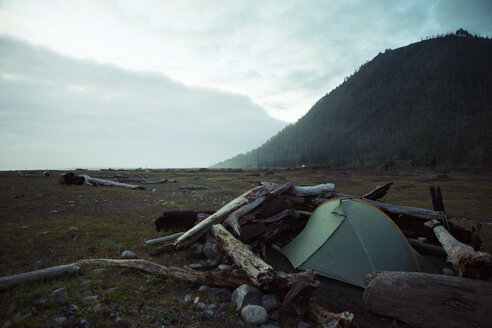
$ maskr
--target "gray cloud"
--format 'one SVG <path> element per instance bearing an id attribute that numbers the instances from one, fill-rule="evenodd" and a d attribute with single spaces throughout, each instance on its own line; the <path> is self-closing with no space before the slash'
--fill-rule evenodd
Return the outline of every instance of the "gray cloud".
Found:
<path id="1" fill-rule="evenodd" d="M 285 124 L 269 117 L 263 109 L 244 96 L 204 88 L 188 87 L 159 74 L 129 71 L 118 67 L 85 60 L 77 60 L 61 56 L 49 50 L 5 37 L 0 38 L 0 169 L 91 167 L 192 167 L 208 165 L 257 146 L 282 128 Z"/>

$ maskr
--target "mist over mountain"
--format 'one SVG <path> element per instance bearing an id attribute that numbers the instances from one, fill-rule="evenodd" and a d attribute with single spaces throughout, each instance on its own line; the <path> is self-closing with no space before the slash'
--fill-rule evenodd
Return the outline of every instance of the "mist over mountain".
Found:
<path id="1" fill-rule="evenodd" d="M 322 98 L 301 119 L 285 128 L 258 148 L 219 163 L 214 167 L 256 167 L 258 159 L 262 167 L 326 164 L 341 166 L 353 165 L 387 167 L 393 165 L 412 166 L 483 165 L 492 164 L 492 39 L 469 35 L 465 30 L 459 30 L 454 34 L 436 37 L 393 50 L 387 49 L 363 65 L 340 85 Z"/>

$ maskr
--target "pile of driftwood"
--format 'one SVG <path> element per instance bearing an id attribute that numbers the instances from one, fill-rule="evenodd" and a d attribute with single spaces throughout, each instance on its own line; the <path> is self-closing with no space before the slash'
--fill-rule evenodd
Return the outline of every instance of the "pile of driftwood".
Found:
<path id="1" fill-rule="evenodd" d="M 426 327 L 463 327 L 487 327 L 490 323 L 489 310 L 492 306 L 492 283 L 488 281 L 492 276 L 492 255 L 480 251 L 479 224 L 470 230 L 451 224 L 437 193 L 433 193 L 435 210 L 399 206 L 376 201 L 387 193 L 391 184 L 384 185 L 360 197 L 341 194 L 334 191 L 334 185 L 329 183 L 316 186 L 304 187 L 293 186 L 290 182 L 282 185 L 263 183 L 236 198 L 215 212 L 174 211 L 164 213 L 155 223 L 158 229 L 169 229 L 176 223 L 187 231 L 145 242 L 156 247 L 149 252 L 152 257 L 162 253 L 179 251 L 187 248 L 196 249 L 205 240 L 227 255 L 240 270 L 195 270 L 189 267 L 168 267 L 146 260 L 122 260 L 100 259 L 83 260 L 79 263 L 116 266 L 143 270 L 163 277 L 212 286 L 234 287 L 244 284 L 251 284 L 263 290 L 283 293 L 282 309 L 304 307 L 304 313 L 324 327 L 350 327 L 353 317 L 349 312 L 333 313 L 308 299 L 310 289 L 320 286 L 313 271 L 293 273 L 278 272 L 265 261 L 267 247 L 277 249 L 288 242 L 301 231 L 313 210 L 320 204 L 328 199 L 340 197 L 359 198 L 383 211 L 394 221 L 420 252 L 448 256 L 458 275 L 454 276 L 403 272 L 376 272 L 366 276 L 366 286 L 363 297 L 366 309 L 381 315 L 393 317 L 410 324 Z M 25 281 L 44 279 L 80 269 L 78 265 L 61 266 L 18 275 L 0 278 L 0 290 L 14 286 Z M 210 263 L 209 269 L 213 269 L 215 264 Z"/>
<path id="2" fill-rule="evenodd" d="M 178 251 L 197 244 L 204 236 L 211 238 L 234 262 L 245 273 L 252 284 L 264 290 L 280 290 L 291 288 L 285 299 L 294 300 L 306 286 L 317 286 L 314 273 L 302 272 L 296 275 L 277 272 L 266 262 L 266 248 L 279 249 L 301 231 L 313 210 L 327 199 L 344 197 L 361 199 L 385 212 L 400 228 L 414 247 L 421 253 L 449 257 L 459 277 L 421 273 L 397 272 L 380 272 L 369 275 L 366 279 L 367 288 L 364 293 L 364 304 L 367 309 L 379 314 L 397 318 L 405 322 L 422 326 L 439 327 L 450 318 L 448 312 L 453 311 L 453 325 L 485 326 L 489 320 L 487 308 L 492 305 L 492 283 L 487 281 L 492 275 L 492 256 L 475 250 L 480 250 L 479 224 L 469 230 L 453 224 L 447 220 L 450 216 L 445 214 L 441 196 L 432 199 L 437 211 L 389 204 L 377 201 L 389 190 L 391 183 L 387 184 L 359 197 L 336 193 L 332 183 L 309 187 L 297 187 L 289 183 L 281 185 L 263 183 L 230 202 L 213 214 L 201 212 L 185 211 L 166 212 L 155 222 L 157 229 L 173 227 L 174 222 L 188 229 L 187 231 L 148 241 L 149 245 L 160 245 L 149 253 L 154 256 L 164 252 Z M 313 319 L 319 318 L 319 306 L 310 302 L 308 312 Z M 328 321 L 341 316 L 323 309 L 324 313 L 330 313 Z M 219 274 L 213 271 L 201 273 L 214 276 Z M 350 325 L 350 321 L 344 321 L 345 326 Z"/>

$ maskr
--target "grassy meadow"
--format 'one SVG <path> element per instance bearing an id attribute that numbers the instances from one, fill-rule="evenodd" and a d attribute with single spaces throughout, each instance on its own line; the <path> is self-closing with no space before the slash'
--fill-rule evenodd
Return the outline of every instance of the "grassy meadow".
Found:
<path id="1" fill-rule="evenodd" d="M 60 171 L 50 171 L 50 177 L 42 177 L 42 171 L 36 171 L 35 177 L 20 177 L 13 171 L 0 173 L 0 277 L 56 265 L 72 263 L 85 258 L 119 258 L 122 251 L 131 250 L 141 258 L 167 265 L 180 266 L 195 262 L 187 251 L 150 258 L 144 241 L 170 233 L 156 231 L 153 222 L 164 210 L 216 210 L 235 197 L 263 181 L 282 183 L 290 181 L 297 185 L 311 185 L 329 182 L 335 183 L 337 191 L 353 195 L 361 195 L 385 183 L 393 181 L 393 186 L 383 200 L 389 203 L 427 208 L 432 208 L 428 187 L 435 184 L 441 187 L 447 212 L 483 221 L 482 233 L 484 251 L 492 252 L 492 171 L 481 169 L 429 171 L 425 170 L 387 171 L 356 169 L 321 168 L 316 169 L 276 170 L 273 175 L 251 171 L 193 171 L 169 170 L 142 172 L 77 171 L 76 174 L 86 173 L 92 176 L 121 174 L 126 176 L 162 179 L 177 179 L 176 183 L 149 185 L 143 191 L 112 187 L 66 186 L 57 184 Z M 80 319 L 86 319 L 86 326 L 155 327 L 244 327 L 231 306 L 214 310 L 214 319 L 195 321 L 196 309 L 182 301 L 186 293 L 207 299 L 197 291 L 198 287 L 163 279 L 137 271 L 107 268 L 102 273 L 94 267 L 86 266 L 83 274 L 74 274 L 50 281 L 25 284 L 0 294 L 0 326 L 8 320 L 16 326 L 56 326 L 54 318 L 66 316 L 72 303 L 76 305 L 75 322 L 65 321 L 60 326 L 80 326 Z M 459 219 L 452 221 L 460 225 L 470 227 L 474 222 Z M 68 290 L 60 297 L 52 293 L 62 286 Z M 100 300 L 97 304 L 85 297 L 94 295 Z M 116 311 L 119 319 L 114 321 Z"/>

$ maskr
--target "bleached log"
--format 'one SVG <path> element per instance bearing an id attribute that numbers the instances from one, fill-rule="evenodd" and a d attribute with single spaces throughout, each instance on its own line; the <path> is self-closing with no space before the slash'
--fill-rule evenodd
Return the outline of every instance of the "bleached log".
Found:
<path id="1" fill-rule="evenodd" d="M 147 245 L 155 245 L 162 244 L 170 242 L 172 242 L 185 233 L 183 232 L 179 232 L 177 233 L 162 237 L 149 240 L 148 240 L 144 243 Z"/>
<path id="2" fill-rule="evenodd" d="M 330 192 L 334 190 L 335 186 L 333 183 L 325 183 L 327 184 L 322 184 L 315 186 L 295 186 L 291 189 L 290 193 L 298 197 L 314 196 L 324 194 Z"/>
<path id="3" fill-rule="evenodd" d="M 298 217 L 297 211 L 294 209 L 286 209 L 281 212 L 269 218 L 263 219 L 253 219 L 252 222 L 270 223 L 278 221 L 283 219 L 288 216 L 294 216 Z"/>
<path id="4" fill-rule="evenodd" d="M 89 175 L 85 174 L 81 175 L 84 179 L 84 183 L 87 184 L 95 186 L 99 185 L 104 186 L 109 186 L 122 187 L 137 190 L 143 190 L 146 188 L 145 187 L 123 183 L 107 180 L 90 177 Z"/>
<path id="5" fill-rule="evenodd" d="M 140 181 L 140 183 L 145 184 L 158 184 L 171 183 L 175 183 L 178 181 L 174 179 L 146 179 L 142 177 Z"/>
<path id="6" fill-rule="evenodd" d="M 363 296 L 365 309 L 376 313 L 380 315 L 392 317 L 417 327 L 447 327 L 451 328 L 468 327 L 490 327 L 490 310 L 492 306 L 492 283 L 489 282 L 451 276 L 409 272 L 376 272 L 366 276 L 366 287 Z"/>
<path id="7" fill-rule="evenodd" d="M 220 209 L 219 210 L 191 228 L 175 241 L 175 248 L 178 250 L 191 244 L 197 240 L 211 228 L 215 224 L 220 223 L 227 218 L 227 216 L 239 208 L 254 201 L 256 199 L 266 195 L 273 197 L 290 189 L 292 184 L 288 183 L 283 185 L 267 184 L 261 185 L 250 190 L 233 200 Z"/>
<path id="8" fill-rule="evenodd" d="M 83 269 L 80 263 L 71 263 L 73 264 L 63 265 L 57 266 L 38 270 L 4 277 L 0 278 L 0 291 L 10 288 L 23 283 L 35 281 L 52 279 L 68 273 L 79 272 Z"/>
<path id="9" fill-rule="evenodd" d="M 377 200 L 385 196 L 387 192 L 393 184 L 393 181 L 382 186 L 380 186 L 366 194 L 361 197 L 364 198 L 372 200 Z"/>
<path id="10" fill-rule="evenodd" d="M 458 272 L 460 277 L 465 277 L 477 279 L 488 280 L 492 275 L 492 257 L 490 254 L 483 252 L 475 252 L 472 247 L 458 241 L 436 220 L 433 220 L 426 223 L 426 225 L 432 228 L 436 236 L 446 252 L 452 263 L 454 268 Z"/>
<path id="11" fill-rule="evenodd" d="M 136 269 L 157 275 L 161 277 L 174 279 L 198 285 L 204 285 L 222 287 L 236 287 L 241 285 L 250 283 L 247 275 L 243 274 L 237 274 L 224 270 L 216 272 L 202 272 L 193 270 L 188 268 L 168 267 L 152 262 L 144 260 L 126 260 L 104 259 L 89 259 L 85 260 L 81 260 L 80 263 L 87 264 L 109 266 L 113 266 L 132 269 Z"/>
<path id="12" fill-rule="evenodd" d="M 213 236 L 225 253 L 230 256 L 237 265 L 241 269 L 249 276 L 252 283 L 262 289 L 271 289 L 276 283 L 276 279 L 277 279 L 275 270 L 268 264 L 258 257 L 244 244 L 238 240 L 220 224 L 216 224 L 211 227 L 211 232 Z"/>
<path id="13" fill-rule="evenodd" d="M 307 312 L 308 318 L 317 323 L 320 327 L 329 328 L 347 328 L 351 327 L 354 316 L 353 314 L 347 311 L 340 313 L 334 313 L 319 305 L 315 303 L 316 302 L 311 298 Z"/>

